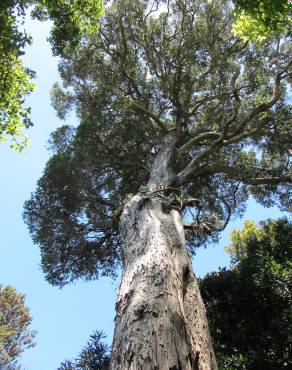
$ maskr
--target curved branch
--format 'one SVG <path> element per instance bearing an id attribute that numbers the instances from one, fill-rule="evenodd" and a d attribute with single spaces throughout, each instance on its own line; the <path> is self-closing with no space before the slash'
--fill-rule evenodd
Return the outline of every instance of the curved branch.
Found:
<path id="1" fill-rule="evenodd" d="M 281 96 L 281 81 L 286 75 L 284 74 L 290 66 L 292 62 L 292 61 L 290 61 L 285 68 L 280 71 L 276 73 L 275 80 L 273 88 L 273 95 L 270 100 L 266 103 L 261 103 L 257 105 L 257 106 L 253 108 L 247 118 L 242 121 L 237 127 L 233 133 L 232 136 L 234 136 L 240 133 L 247 123 L 260 114 L 268 110 L 273 107 L 275 103 L 277 103 Z"/>
<path id="2" fill-rule="evenodd" d="M 223 140 L 223 135 L 221 134 L 219 138 L 212 143 L 209 147 L 202 151 L 190 161 L 186 167 L 178 174 L 177 174 L 175 179 L 174 182 L 179 185 L 183 184 L 192 173 L 193 173 L 196 166 L 199 162 L 213 152 L 216 148 Z"/>
<path id="3" fill-rule="evenodd" d="M 139 104 L 133 100 L 131 100 L 129 106 L 132 109 L 137 112 L 143 113 L 145 114 L 159 125 L 160 128 L 166 133 L 168 132 L 168 128 L 167 127 L 166 122 L 162 121 L 159 117 L 152 112 L 147 109 Z"/>
<path id="4" fill-rule="evenodd" d="M 180 156 L 187 151 L 192 148 L 195 144 L 199 143 L 204 140 L 209 139 L 217 139 L 221 136 L 220 135 L 219 133 L 214 131 L 209 131 L 211 132 L 207 132 L 197 135 L 191 139 L 186 143 L 180 147 L 177 151 L 177 155 Z"/>
<path id="5" fill-rule="evenodd" d="M 232 167 L 224 165 L 216 164 L 218 165 L 210 165 L 202 167 L 202 169 L 198 171 L 198 175 L 207 174 L 211 175 L 220 173 L 228 175 L 231 178 L 240 180 L 240 181 L 250 185 L 276 185 L 280 183 L 292 183 L 292 175 L 289 174 L 281 176 L 269 176 L 255 177 L 252 173 L 243 171 L 242 168 Z"/>

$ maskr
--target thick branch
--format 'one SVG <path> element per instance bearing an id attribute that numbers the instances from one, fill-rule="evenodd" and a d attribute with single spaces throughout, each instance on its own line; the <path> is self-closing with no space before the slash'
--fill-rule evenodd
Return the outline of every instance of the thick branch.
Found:
<path id="1" fill-rule="evenodd" d="M 241 133 L 240 134 L 231 136 L 231 138 L 229 139 L 224 140 L 222 144 L 227 145 L 235 143 L 241 141 L 246 138 L 250 138 L 260 134 L 263 133 L 264 133 L 264 131 L 262 127 L 256 127 L 252 129 Z"/>
<path id="2" fill-rule="evenodd" d="M 292 183 L 292 175 L 290 176 L 286 176 L 266 177 L 253 177 L 246 179 L 244 179 L 244 182 L 251 185 L 276 185 L 280 183 Z"/>
<path id="3" fill-rule="evenodd" d="M 194 145 L 203 141 L 207 139 L 217 139 L 221 136 L 220 135 L 218 132 L 212 131 L 211 132 L 207 132 L 197 135 L 191 139 L 186 143 L 180 147 L 177 151 L 177 155 L 180 156 L 187 151 L 193 147 L 194 147 Z"/>
<path id="4" fill-rule="evenodd" d="M 184 183 L 191 174 L 193 173 L 194 169 L 199 162 L 213 152 L 216 148 L 222 141 L 224 136 L 220 135 L 220 137 L 216 140 L 208 147 L 206 149 L 202 151 L 190 161 L 186 167 L 176 176 L 175 183 L 176 184 L 180 185 Z"/>
<path id="5" fill-rule="evenodd" d="M 159 117 L 152 112 L 147 109 L 139 104 L 133 100 L 131 100 L 129 106 L 132 109 L 137 112 L 143 113 L 145 114 L 159 125 L 159 126 L 164 132 L 168 132 L 168 130 L 166 122 L 162 121 Z"/>
<path id="6" fill-rule="evenodd" d="M 240 99 L 236 85 L 236 82 L 240 74 L 240 70 L 239 66 L 238 66 L 231 80 L 230 84 L 232 88 L 232 94 L 234 98 L 235 101 L 234 106 L 233 113 L 232 117 L 228 120 L 224 126 L 223 132 L 223 136 L 225 136 L 230 125 L 230 124 L 234 122 L 238 116 L 239 110 L 241 103 Z M 198 143 L 199 143 L 204 140 L 208 139 L 212 139 L 217 140 L 221 137 L 222 134 L 218 132 L 214 131 L 210 132 L 207 132 L 200 134 L 196 136 L 191 139 L 180 148 L 179 148 L 177 153 L 178 155 L 179 156 L 193 147 Z"/>
<path id="7" fill-rule="evenodd" d="M 262 103 L 253 108 L 248 117 L 241 122 L 233 132 L 228 135 L 227 132 L 229 124 L 233 122 L 237 117 L 240 104 L 240 100 L 238 96 L 236 96 L 236 102 L 233 117 L 225 125 L 222 133 L 218 135 L 216 140 L 204 150 L 202 151 L 190 161 L 186 167 L 177 175 L 176 182 L 177 184 L 181 184 L 185 182 L 189 176 L 191 176 L 195 169 L 202 159 L 206 158 L 210 154 L 217 148 L 219 144 L 226 145 L 239 141 L 259 133 L 262 128 L 258 126 L 248 131 L 244 131 L 246 124 L 260 114 L 270 109 L 281 97 L 281 80 L 285 77 L 285 73 L 291 64 L 292 62 L 289 62 L 286 67 L 276 74 L 272 98 L 266 103 Z M 178 150 L 181 153 L 191 148 L 198 142 L 197 138 L 193 138 Z M 263 181 L 263 179 L 256 179 L 253 181 Z M 238 74 L 235 74 L 234 85 Z M 229 137 L 225 140 L 227 135 Z M 205 134 L 209 136 L 209 133 Z"/>
<path id="8" fill-rule="evenodd" d="M 198 171 L 198 175 L 207 174 L 211 175 L 221 173 L 228 175 L 232 178 L 237 179 L 247 184 L 252 185 L 276 185 L 280 183 L 292 183 L 292 175 L 274 176 L 270 176 L 256 177 L 250 172 L 245 171 L 241 168 L 233 167 L 218 164 L 216 165 L 210 165 L 202 167 L 202 169 Z"/>
<path id="9" fill-rule="evenodd" d="M 241 132 L 245 125 L 253 119 L 258 115 L 268 110 L 273 107 L 276 102 L 280 99 L 281 95 L 281 81 L 284 77 L 284 74 L 290 66 L 291 62 L 290 62 L 285 69 L 284 69 L 276 74 L 275 80 L 273 88 L 273 95 L 271 99 L 266 103 L 262 103 L 253 108 L 249 115 L 238 125 L 234 132 L 232 136 L 234 136 Z"/>

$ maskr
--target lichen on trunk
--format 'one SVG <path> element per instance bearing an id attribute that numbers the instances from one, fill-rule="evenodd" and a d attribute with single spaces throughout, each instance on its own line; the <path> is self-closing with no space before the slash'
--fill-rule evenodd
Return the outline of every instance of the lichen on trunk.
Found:
<path id="1" fill-rule="evenodd" d="M 110 370 L 216 370 L 217 366 L 212 346 L 204 307 L 188 253 L 186 249 L 183 225 L 180 213 L 176 210 L 165 208 L 163 197 L 157 188 L 165 188 L 169 185 L 171 177 L 170 163 L 174 141 L 167 137 L 161 150 L 153 164 L 153 171 L 148 184 L 148 191 L 134 196 L 125 205 L 120 221 L 120 233 L 124 243 L 124 270 L 116 304 L 116 325 Z M 159 177 L 159 173 L 164 175 Z"/>

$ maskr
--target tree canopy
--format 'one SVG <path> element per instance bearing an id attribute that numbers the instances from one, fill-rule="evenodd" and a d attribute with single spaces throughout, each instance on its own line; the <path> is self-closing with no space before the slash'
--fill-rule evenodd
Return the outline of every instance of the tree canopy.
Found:
<path id="1" fill-rule="evenodd" d="M 19 357 L 24 350 L 34 346 L 34 339 L 36 332 L 29 329 L 32 319 L 27 308 L 24 303 L 25 297 L 23 294 L 17 292 L 13 287 L 0 285 L 0 365 L 1 369 L 16 369 Z"/>
<path id="2" fill-rule="evenodd" d="M 237 17 L 234 29 L 235 33 L 245 39 L 259 40 L 274 35 L 279 35 L 284 32 L 291 32 L 292 3 L 288 0 L 235 0 L 236 8 L 236 17 Z"/>
<path id="3" fill-rule="evenodd" d="M 31 42 L 30 37 L 18 28 L 23 25 L 26 8 L 27 10 L 28 1 L 3 0 L 0 5 L 0 20 L 1 24 L 0 35 L 0 73 L 1 77 L 0 82 L 0 141 L 11 140 L 11 146 L 17 149 L 23 148 L 26 144 L 27 140 L 22 131 L 24 128 L 28 128 L 31 124 L 29 116 L 30 110 L 24 106 L 24 100 L 27 95 L 33 91 L 34 85 L 31 81 L 33 75 L 32 71 L 24 67 L 21 58 L 25 46 Z"/>
<path id="4" fill-rule="evenodd" d="M 284 208 L 291 208 L 291 142 L 290 115 L 286 97 L 291 64 L 289 39 L 285 36 L 281 41 L 270 39 L 261 44 L 246 43 L 233 34 L 234 16 L 232 2 L 217 0 L 212 2 L 197 0 L 146 1 L 118 0 L 107 4 L 98 32 L 88 35 L 73 49 L 64 49 L 59 69 L 64 86 L 55 85 L 53 92 L 53 104 L 62 119 L 71 108 L 75 108 L 81 124 L 76 128 L 66 125 L 52 134 L 50 142 L 53 155 L 48 162 L 35 192 L 25 206 L 24 216 L 34 240 L 41 247 L 42 265 L 47 279 L 53 284 L 61 286 L 77 278 L 91 279 L 103 275 L 112 275 L 122 258 L 120 240 L 117 227 L 120 212 L 127 196 L 144 191 L 153 161 L 162 146 L 172 142 L 175 147 L 172 157 L 173 174 L 168 189 L 157 190 L 153 196 L 163 196 L 166 210 L 173 208 L 180 210 L 185 222 L 189 251 L 193 253 L 196 247 L 218 237 L 231 218 L 243 212 L 248 195 L 252 195 L 265 206 L 276 204 Z"/>
<path id="5" fill-rule="evenodd" d="M 98 29 L 99 19 L 103 11 L 103 0 L 60 0 L 56 1 L 52 0 L 40 0 L 38 1 L 34 1 L 35 7 L 32 12 L 33 17 L 42 20 L 50 19 L 53 23 L 50 40 L 53 52 L 56 55 L 63 55 L 64 49 L 74 47 L 80 43 L 85 36 L 90 37 L 90 35 Z"/>
<path id="6" fill-rule="evenodd" d="M 64 48 L 73 47 L 79 43 L 85 34 L 90 35 L 98 26 L 98 20 L 102 12 L 102 0 L 76 0 L 72 1 L 62 0 L 43 0 L 39 1 L 35 0 L 2 0 L 0 6 L 0 20 L 1 24 L 0 37 L 0 73 L 1 77 L 0 84 L 0 141 L 6 141 L 8 138 L 12 147 L 21 150 L 27 145 L 27 138 L 22 131 L 32 125 L 30 117 L 30 108 L 25 106 L 25 99 L 34 89 L 35 84 L 31 81 L 34 76 L 34 72 L 28 68 L 24 67 L 21 57 L 24 53 L 25 47 L 32 42 L 31 37 L 23 30 L 24 24 L 25 16 L 30 6 L 35 5 L 32 12 L 34 17 L 41 20 L 50 19 L 53 21 L 53 27 L 50 40 L 51 40 L 53 51 L 55 55 L 61 55 Z"/>
<path id="7" fill-rule="evenodd" d="M 275 221 L 270 220 L 257 226 L 252 221 L 246 221 L 244 230 L 232 232 L 232 243 L 228 248 L 232 258 L 232 268 L 228 270 L 224 269 L 207 275 L 201 282 L 201 291 L 206 307 L 211 331 L 221 369 L 260 370 L 274 370 L 290 368 L 292 364 L 291 360 L 292 348 L 291 336 L 292 324 L 291 316 L 292 294 L 292 224 L 286 218 Z"/>

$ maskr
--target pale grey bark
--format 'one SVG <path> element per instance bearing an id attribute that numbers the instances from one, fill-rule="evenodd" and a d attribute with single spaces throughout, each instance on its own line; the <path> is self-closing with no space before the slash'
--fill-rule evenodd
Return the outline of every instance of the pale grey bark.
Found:
<path id="1" fill-rule="evenodd" d="M 217 370 L 216 362 L 209 333 L 204 306 L 201 298 L 196 279 L 192 271 L 192 264 L 185 246 L 185 240 L 182 220 L 178 211 L 165 208 L 163 204 L 163 198 L 160 193 L 155 191 L 161 187 L 165 188 L 171 184 L 172 174 L 170 168 L 171 157 L 175 143 L 174 137 L 169 135 L 155 161 L 147 192 L 133 196 L 126 204 L 120 220 L 120 231 L 124 244 L 124 269 L 116 305 L 116 325 L 110 370 Z"/>

